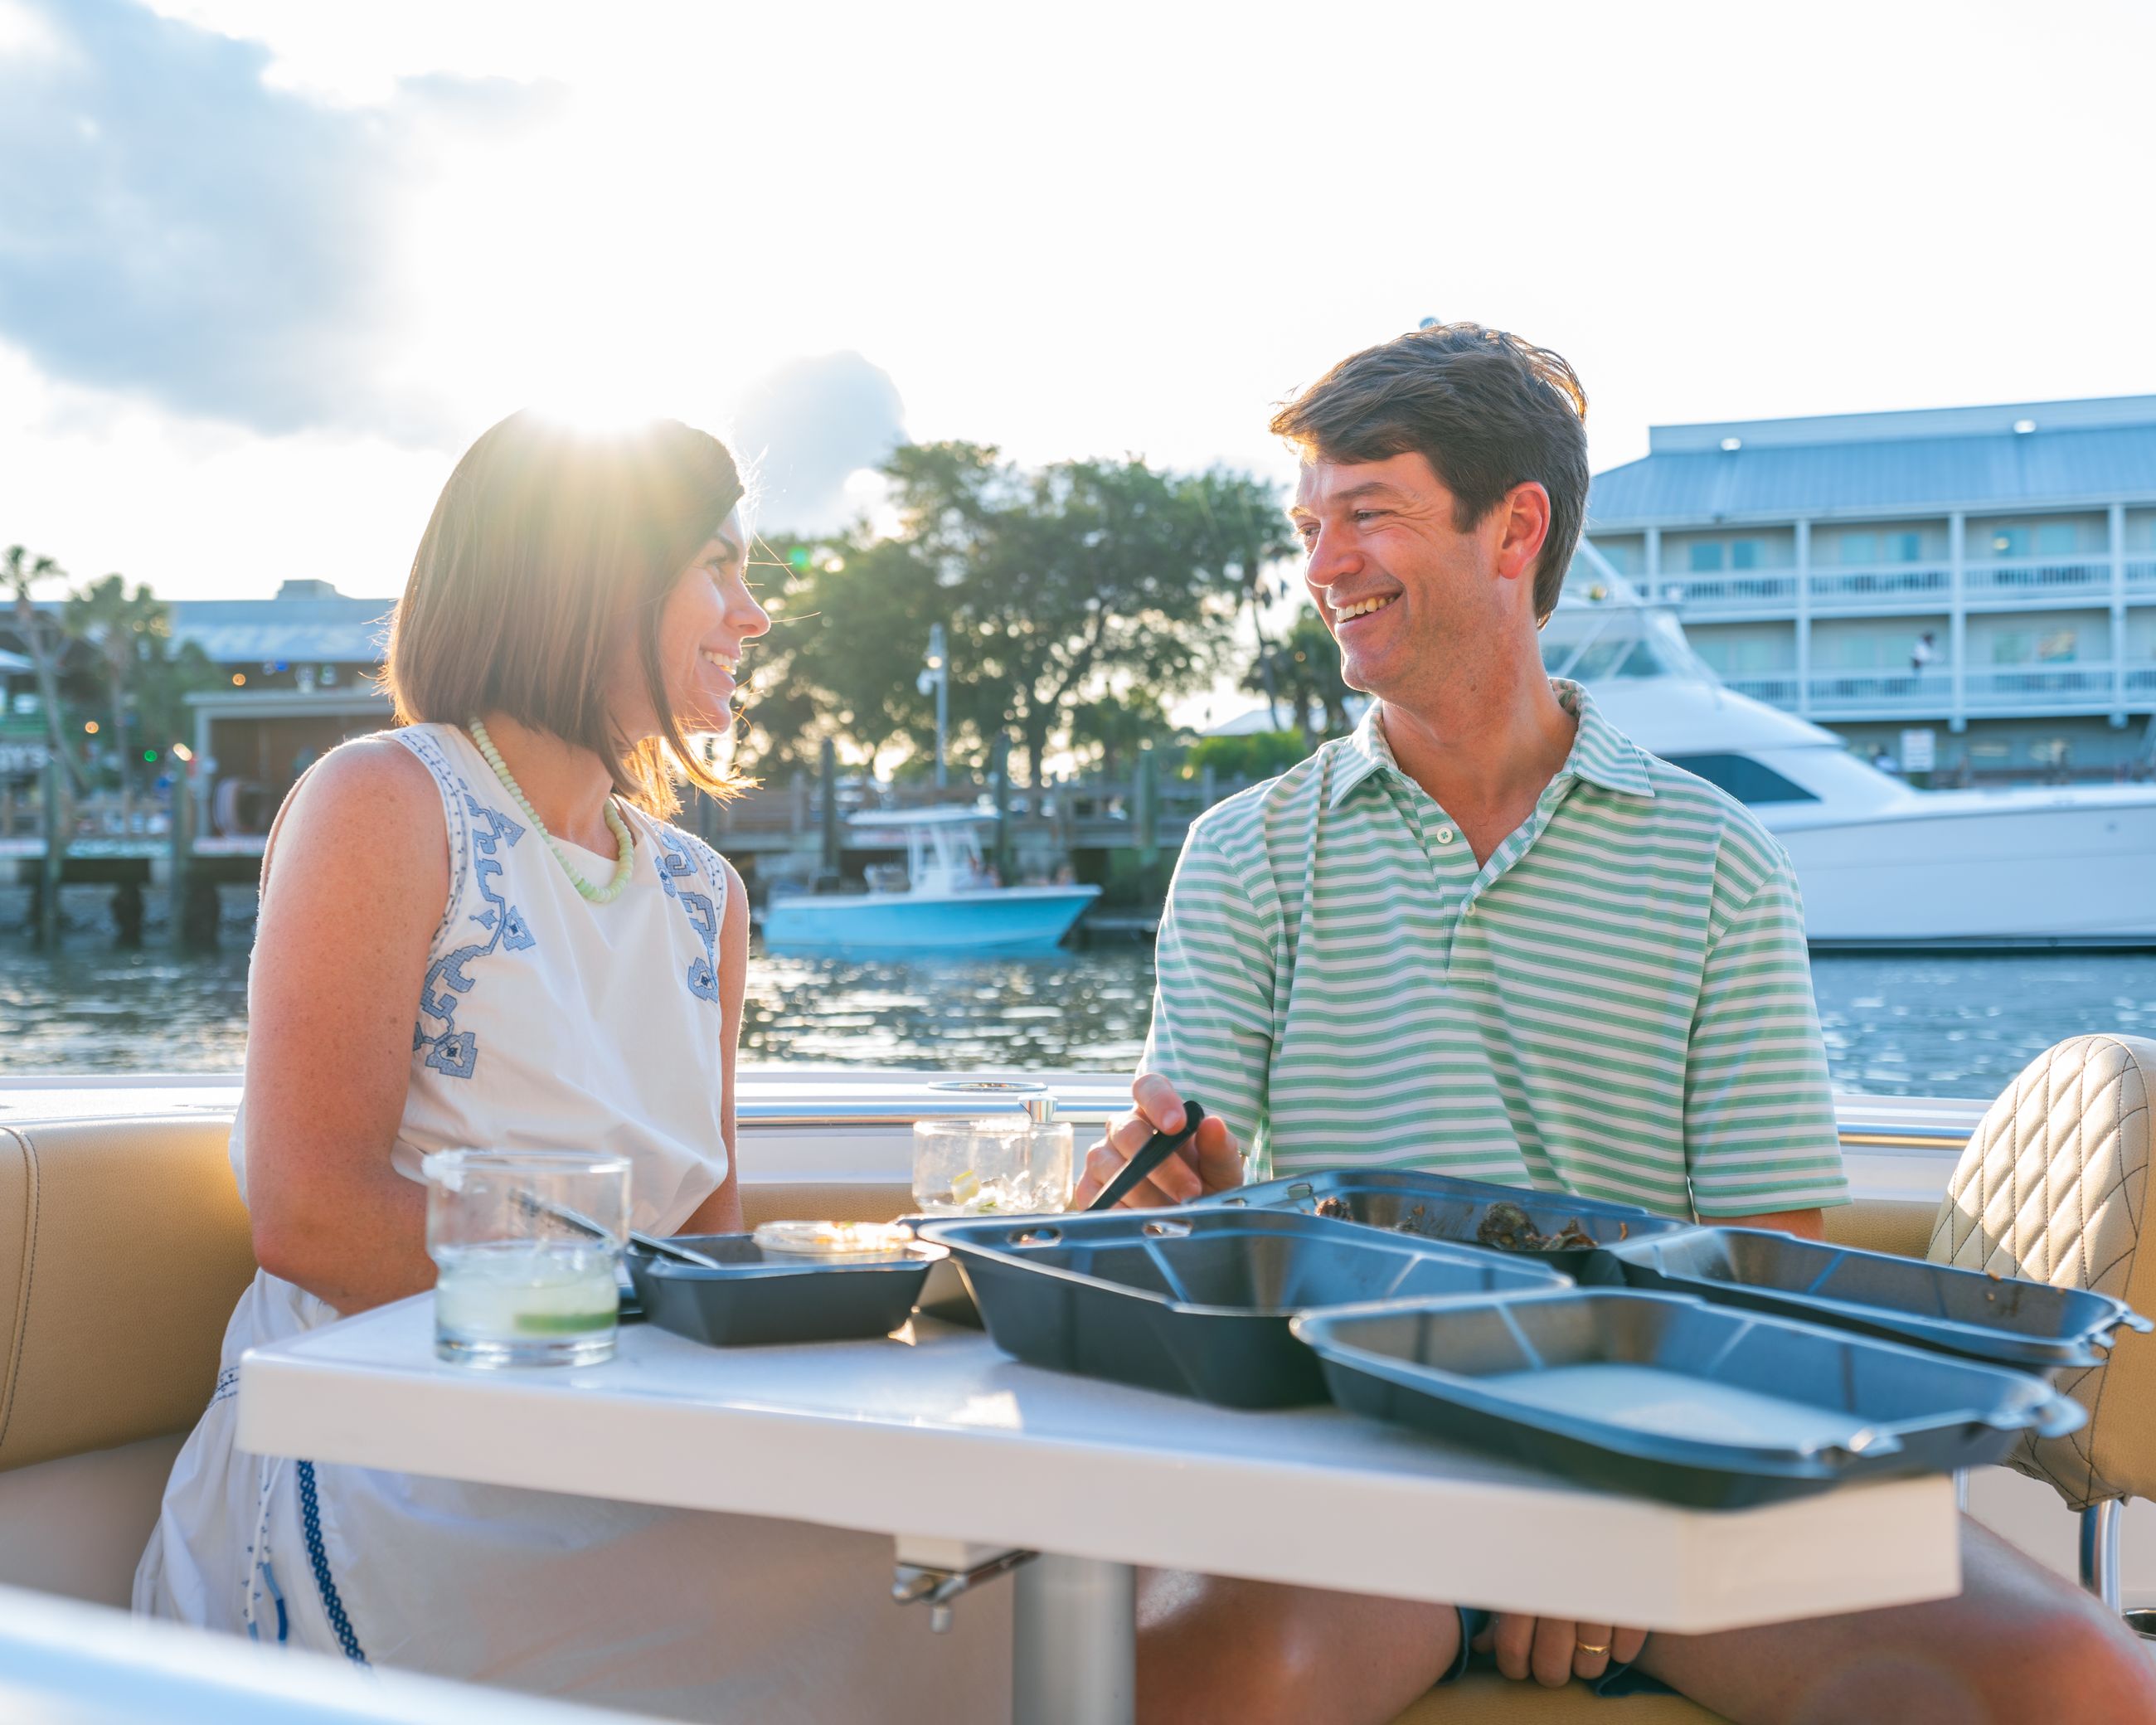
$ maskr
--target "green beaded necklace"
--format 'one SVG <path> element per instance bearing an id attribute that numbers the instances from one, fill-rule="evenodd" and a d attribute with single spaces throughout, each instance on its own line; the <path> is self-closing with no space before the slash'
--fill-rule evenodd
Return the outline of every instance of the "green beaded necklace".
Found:
<path id="1" fill-rule="evenodd" d="M 613 796 L 608 797 L 604 806 L 604 819 L 618 845 L 618 857 L 612 879 L 603 886 L 594 886 L 581 875 L 542 822 L 503 761 L 481 721 L 475 718 L 468 722 L 468 729 L 477 747 L 529 821 L 542 836 L 581 896 L 594 904 L 608 904 L 619 898 L 627 884 L 634 866 L 633 836 L 618 810 Z"/>

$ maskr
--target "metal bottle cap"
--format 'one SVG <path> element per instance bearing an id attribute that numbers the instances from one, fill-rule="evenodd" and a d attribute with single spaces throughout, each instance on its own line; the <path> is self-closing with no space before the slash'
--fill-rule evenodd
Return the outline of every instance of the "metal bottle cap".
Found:
<path id="1" fill-rule="evenodd" d="M 1025 1096 L 1022 1104 L 1029 1118 L 1034 1124 L 1046 1124 L 1053 1122 L 1056 1117 L 1058 1105 L 1056 1097 L 1049 1092 Z"/>

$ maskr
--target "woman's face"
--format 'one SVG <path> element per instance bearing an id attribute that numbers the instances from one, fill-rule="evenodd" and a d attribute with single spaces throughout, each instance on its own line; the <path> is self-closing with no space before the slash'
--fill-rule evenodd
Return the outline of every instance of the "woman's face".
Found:
<path id="1" fill-rule="evenodd" d="M 728 731 L 732 723 L 732 700 L 737 686 L 739 662 L 744 642 L 767 632 L 770 619 L 748 592 L 745 580 L 747 539 L 737 514 L 731 515 L 690 562 L 666 599 L 659 627 L 659 658 L 667 696 L 684 735 Z M 615 677 L 614 714 L 632 742 L 658 734 L 660 723 L 647 695 L 635 646 L 629 643 Z"/>

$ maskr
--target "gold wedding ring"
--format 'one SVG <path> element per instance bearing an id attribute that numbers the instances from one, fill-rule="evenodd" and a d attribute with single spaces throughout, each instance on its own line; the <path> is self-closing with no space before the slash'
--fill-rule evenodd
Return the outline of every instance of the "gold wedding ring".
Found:
<path id="1" fill-rule="evenodd" d="M 1600 1656 L 1608 1654 L 1610 1650 L 1609 1645 L 1592 1645 L 1581 1641 L 1576 1641 L 1576 1647 L 1579 1652 L 1593 1656 Z"/>

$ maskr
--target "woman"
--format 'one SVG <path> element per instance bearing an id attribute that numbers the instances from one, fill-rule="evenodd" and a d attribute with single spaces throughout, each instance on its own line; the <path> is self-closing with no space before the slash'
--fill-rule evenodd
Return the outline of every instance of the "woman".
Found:
<path id="1" fill-rule="evenodd" d="M 751 1518 L 660 1510 L 249 1455 L 234 1447 L 236 1363 L 244 1350 L 431 1287 L 419 1160 L 442 1147 L 606 1148 L 631 1158 L 634 1224 L 652 1232 L 738 1230 L 732 1081 L 747 956 L 747 906 L 732 868 L 672 826 L 670 770 L 721 791 L 686 738 L 729 728 L 742 649 L 769 625 L 746 586 L 742 480 L 723 444 L 673 421 L 608 439 L 581 438 L 521 413 L 487 431 L 457 465 L 434 510 L 394 617 L 386 678 L 402 728 L 341 747 L 310 771 L 279 816 L 265 855 L 244 1096 L 231 1140 L 261 1268 L 230 1322 L 216 1395 L 177 1462 L 135 1588 L 137 1610 L 378 1662 L 696 1718 L 988 1718 L 1008 1709 L 1008 1623 L 988 1597 L 947 1638 L 891 1604 L 889 1539 Z"/>

